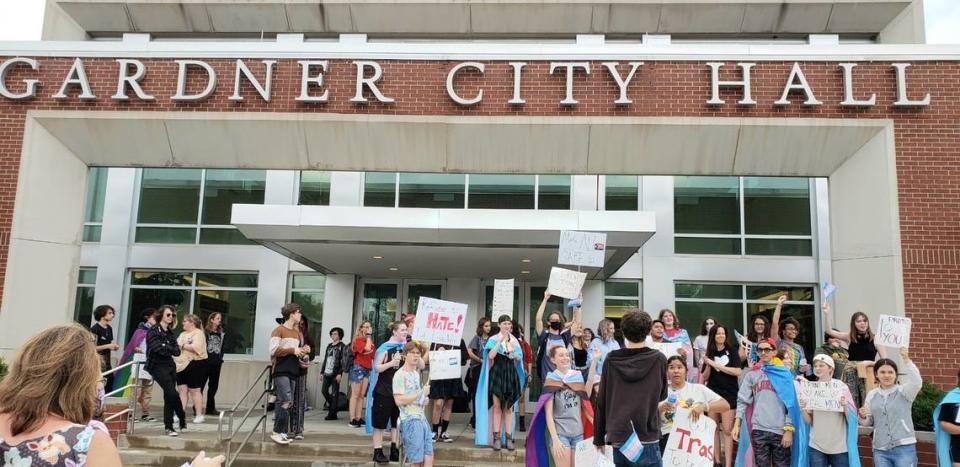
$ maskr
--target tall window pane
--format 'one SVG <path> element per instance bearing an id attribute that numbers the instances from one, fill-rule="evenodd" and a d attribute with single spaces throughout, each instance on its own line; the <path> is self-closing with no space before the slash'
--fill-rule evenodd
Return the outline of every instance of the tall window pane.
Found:
<path id="1" fill-rule="evenodd" d="M 264 200 L 265 184 L 265 170 L 206 170 L 204 191 L 203 208 L 201 223 L 207 225 L 229 225 L 233 204 L 262 204 Z"/>
<path id="2" fill-rule="evenodd" d="M 804 178 L 748 177 L 744 177 L 744 224 L 747 235 L 811 235 L 811 226 L 809 180 Z"/>
<path id="3" fill-rule="evenodd" d="M 330 181 L 331 173 L 326 171 L 301 171 L 300 175 L 299 200 L 299 205 L 330 205 Z"/>
<path id="4" fill-rule="evenodd" d="M 674 220 L 676 233 L 703 234 L 740 234 L 739 203 L 738 199 L 739 181 L 737 177 L 674 177 Z"/>
<path id="5" fill-rule="evenodd" d="M 76 291 L 74 317 L 75 321 L 85 326 L 90 326 L 92 323 L 92 317 L 94 305 L 94 298 L 96 278 L 96 268 L 80 268 L 78 276 L 78 285 Z"/>
<path id="6" fill-rule="evenodd" d="M 396 173 L 366 172 L 364 176 L 364 206 L 390 207 L 394 207 L 396 198 Z"/>
<path id="7" fill-rule="evenodd" d="M 309 335 L 313 341 L 315 348 L 321 349 L 321 342 L 328 337 L 323 334 L 322 327 L 325 284 L 325 276 L 321 274 L 294 274 L 291 278 L 291 288 L 290 301 L 300 305 L 303 317 L 307 322 Z M 344 340 L 349 342 L 352 333 L 351 329 L 344 329 Z"/>
<path id="8" fill-rule="evenodd" d="M 190 290 L 183 288 L 178 289 L 172 288 L 131 288 L 129 292 L 129 305 L 127 309 L 127 324 L 124 339 L 129 339 L 138 326 L 141 313 L 148 308 L 158 308 L 162 305 L 172 305 L 177 311 L 178 323 L 182 322 L 185 315 L 189 308 L 190 298 Z"/>
<path id="9" fill-rule="evenodd" d="M 211 313 L 220 312 L 223 316 L 223 325 L 225 329 L 224 346 L 223 353 L 242 354 L 252 354 L 254 336 L 253 334 L 256 312 L 257 290 L 212 290 L 202 289 L 196 291 L 193 312 L 201 317 L 205 323 Z"/>
<path id="10" fill-rule="evenodd" d="M 538 209 L 545 210 L 566 210 L 570 209 L 570 201 L 571 179 L 570 175 L 540 175 L 538 183 Z"/>
<path id="11" fill-rule="evenodd" d="M 633 211 L 639 209 L 639 176 L 619 176 L 607 175 L 605 178 L 605 210 L 610 211 Z"/>
<path id="12" fill-rule="evenodd" d="M 808 363 L 812 365 L 812 357 L 815 347 L 816 338 L 817 334 L 815 320 L 815 306 L 812 304 L 791 304 L 789 303 L 784 305 L 781 311 L 781 329 L 785 318 L 792 317 L 799 322 L 799 334 L 796 340 L 804 349 L 805 354 L 807 355 Z M 776 305 L 773 303 L 747 303 L 747 313 L 751 320 L 757 315 L 762 315 L 771 320 Z"/>
<path id="13" fill-rule="evenodd" d="M 83 242 L 99 242 L 101 236 L 105 195 L 107 181 L 108 169 L 101 167 L 93 167 L 88 170 L 87 190 L 85 204 L 83 238 Z"/>
<path id="14" fill-rule="evenodd" d="M 465 208 L 465 178 L 464 174 L 404 173 L 400 173 L 399 190 L 399 207 L 436 208 Z"/>
<path id="15" fill-rule="evenodd" d="M 675 310 L 683 326 L 691 334 L 691 338 L 695 338 L 699 333 L 702 321 L 708 317 L 713 317 L 716 322 L 743 333 L 743 307 L 742 302 L 734 303 L 702 302 L 696 302 L 676 301 Z M 732 343 L 734 339 L 731 331 L 728 338 Z"/>
<path id="16" fill-rule="evenodd" d="M 196 224 L 199 204 L 202 169 L 143 169 L 142 174 L 139 211 L 138 209 L 138 223 L 175 224 Z"/>
<path id="17" fill-rule="evenodd" d="M 534 209 L 534 194 L 535 188 L 534 183 L 535 177 L 531 175 L 471 175 L 469 179 L 469 198 L 468 203 L 470 208 L 503 209 Z"/>

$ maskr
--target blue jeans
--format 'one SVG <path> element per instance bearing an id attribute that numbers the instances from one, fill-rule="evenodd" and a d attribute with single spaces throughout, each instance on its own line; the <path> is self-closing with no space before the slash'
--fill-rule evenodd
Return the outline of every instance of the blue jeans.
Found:
<path id="1" fill-rule="evenodd" d="M 918 459 L 915 444 L 909 444 L 900 446 L 887 450 L 883 450 L 873 449 L 873 459 L 875 467 L 916 467 L 918 463 Z"/>
<path id="2" fill-rule="evenodd" d="M 849 463 L 848 453 L 832 454 L 825 454 L 811 447 L 808 449 L 809 463 L 809 467 L 848 467 Z"/>
<path id="3" fill-rule="evenodd" d="M 274 386 L 276 398 L 274 408 L 274 433 L 282 433 L 287 434 L 291 433 L 290 426 L 291 417 L 296 416 L 291 413 L 295 409 L 293 405 L 294 395 L 296 380 L 288 376 L 276 376 L 274 379 Z"/>
<path id="4" fill-rule="evenodd" d="M 643 443 L 643 450 L 637 462 L 630 462 L 620 451 L 617 447 L 613 447 L 614 461 L 615 467 L 662 467 L 662 461 L 659 446 L 659 442 L 652 443 Z"/>

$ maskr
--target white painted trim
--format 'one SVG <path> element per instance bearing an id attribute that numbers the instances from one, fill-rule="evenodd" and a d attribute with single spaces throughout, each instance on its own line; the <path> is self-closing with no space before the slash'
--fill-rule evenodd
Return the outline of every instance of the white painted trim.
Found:
<path id="1" fill-rule="evenodd" d="M 385 60 L 594 60 L 706 61 L 710 60 L 797 61 L 960 61 L 960 45 L 898 44 L 852 44 L 824 45 L 790 44 L 681 44 L 657 45 L 630 43 L 580 44 L 572 43 L 460 42 L 434 42 L 414 41 L 392 42 L 308 42 L 199 41 L 134 43 L 119 41 L 0 41 L 0 55 L 38 57 L 98 57 L 195 59 L 212 58 L 275 59 L 354 59 Z"/>

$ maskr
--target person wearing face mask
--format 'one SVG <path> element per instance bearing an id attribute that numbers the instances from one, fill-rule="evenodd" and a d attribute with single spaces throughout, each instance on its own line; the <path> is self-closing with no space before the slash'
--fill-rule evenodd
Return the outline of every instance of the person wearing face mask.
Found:
<path id="1" fill-rule="evenodd" d="M 843 388 L 840 404 L 845 408 L 845 412 L 818 411 L 808 410 L 805 399 L 798 400 L 804 421 L 809 427 L 808 457 L 810 467 L 860 467 L 857 445 L 857 411 L 850 394 L 845 385 L 833 378 L 835 362 L 829 355 L 818 354 L 813 357 L 813 370 L 819 383 L 833 383 Z M 798 443 L 797 448 L 802 449 L 802 445 Z"/>
<path id="2" fill-rule="evenodd" d="M 894 361 L 887 359 L 879 359 L 873 367 L 875 376 L 879 382 L 879 386 L 868 393 L 860 410 L 860 425 L 873 426 L 873 458 L 875 467 L 900 467 L 917 465 L 916 437 L 912 419 L 912 405 L 922 386 L 922 382 L 919 370 L 909 357 L 908 348 L 900 348 L 900 356 L 906 367 L 902 385 L 897 383 L 898 367 Z"/>
<path id="3" fill-rule="evenodd" d="M 551 312 L 547 317 L 547 328 L 544 327 L 543 316 L 551 294 L 545 290 L 543 300 L 538 308 L 535 319 L 536 329 L 538 336 L 538 353 L 536 361 L 541 382 L 547 373 L 555 369 L 548 356 L 549 349 L 556 346 L 568 347 L 572 339 L 572 335 L 566 324 L 563 314 L 558 311 Z M 581 315 L 580 300 L 570 300 L 567 308 L 572 308 L 573 322 L 579 323 Z"/>

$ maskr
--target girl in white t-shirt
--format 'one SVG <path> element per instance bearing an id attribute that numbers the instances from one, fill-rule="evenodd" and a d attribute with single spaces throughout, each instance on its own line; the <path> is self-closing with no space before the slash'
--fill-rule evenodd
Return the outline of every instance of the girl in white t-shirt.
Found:
<path id="1" fill-rule="evenodd" d="M 687 370 L 685 358 L 675 355 L 667 359 L 668 392 L 667 399 L 660 402 L 658 407 L 661 415 L 661 434 L 660 447 L 661 453 L 665 451 L 667 441 L 673 428 L 673 422 L 677 407 L 689 410 L 691 419 L 695 421 L 704 413 L 713 414 L 722 413 L 730 409 L 728 402 L 707 387 L 701 384 L 686 382 Z"/>

